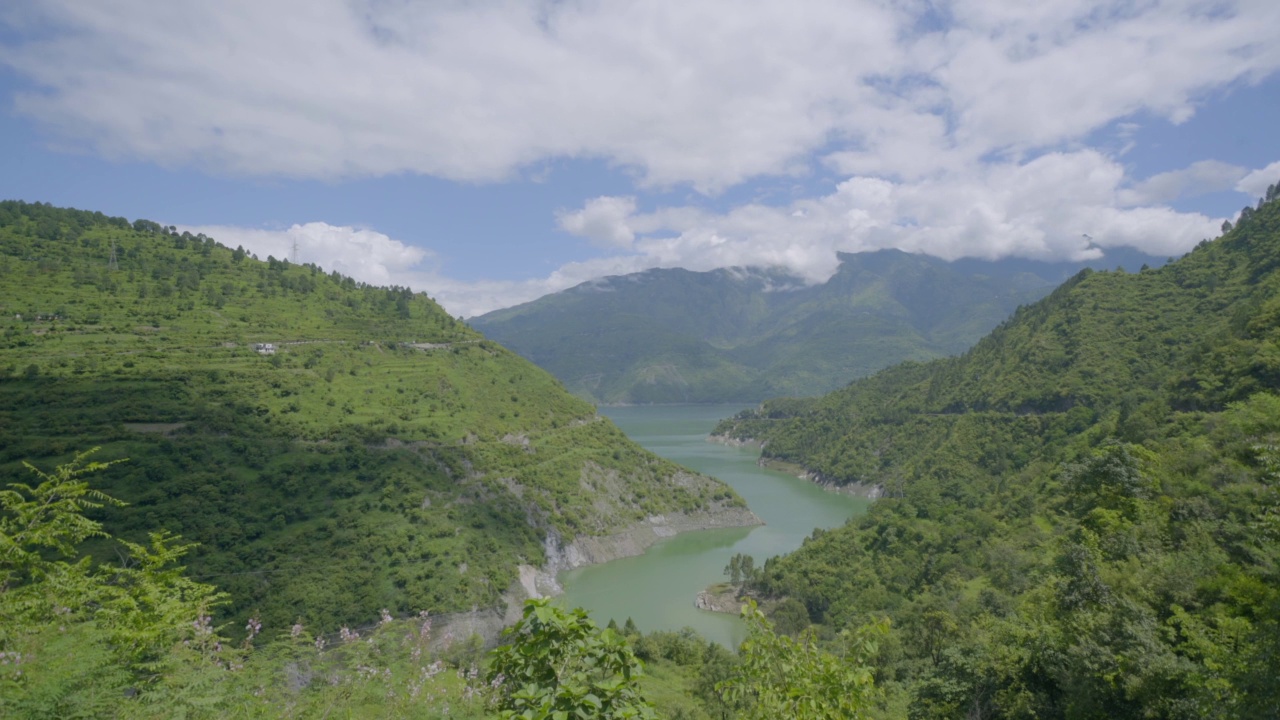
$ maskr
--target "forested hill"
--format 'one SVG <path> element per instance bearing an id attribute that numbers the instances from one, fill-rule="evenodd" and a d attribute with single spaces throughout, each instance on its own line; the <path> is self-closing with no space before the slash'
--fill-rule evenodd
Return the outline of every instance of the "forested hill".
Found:
<path id="1" fill-rule="evenodd" d="M 4 482 L 32 481 L 21 460 L 48 470 L 80 451 L 101 446 L 94 460 L 129 459 L 93 476 L 95 487 L 130 504 L 94 514 L 112 534 L 137 541 L 162 528 L 201 544 L 189 562 L 191 576 L 231 592 L 228 613 L 242 620 L 252 612 L 277 629 L 301 619 L 322 630 L 372 620 L 383 607 L 395 613 L 493 607 L 515 578 L 517 564 L 544 562 L 544 538 L 607 534 L 649 516 L 741 504 L 731 490 L 712 479 L 693 475 L 639 448 L 543 371 L 455 320 L 424 295 L 404 289 L 367 286 L 318 267 L 253 256 L 154 222 L 6 201 L 0 205 L 0 469 Z M 114 559 L 115 549 L 99 545 L 97 552 Z"/>
<path id="2" fill-rule="evenodd" d="M 824 284 L 811 285 L 778 269 L 738 268 L 699 272 L 677 269 L 660 269 L 600 279 L 526 304 L 471 319 L 472 325 L 558 376 L 574 393 L 604 403 L 752 401 L 782 395 L 817 395 L 902 360 L 924 360 L 963 351 L 1023 303 L 1039 298 L 1063 278 L 1060 266 L 1040 264 L 1035 267 L 1055 280 L 1003 264 L 972 262 L 956 265 L 934 258 L 894 250 L 842 255 L 838 272 Z"/>
<path id="3" fill-rule="evenodd" d="M 1255 718 L 1280 716 L 1280 474 L 1280 204 L 1274 186 L 1257 208 L 1247 208 L 1236 228 L 1162 268 L 1135 273 L 1083 272 L 1040 302 L 1022 309 L 962 357 L 901 365 L 812 401 L 772 401 L 721 425 L 719 433 L 762 440 L 767 456 L 803 465 L 829 482 L 884 485 L 886 494 L 863 519 L 814 538 L 793 555 L 771 561 L 755 583 L 757 593 L 782 599 L 778 614 L 837 628 L 887 613 L 895 625 L 891 646 L 881 652 L 879 673 L 894 691 L 897 711 L 918 717 L 1161 718 Z"/>

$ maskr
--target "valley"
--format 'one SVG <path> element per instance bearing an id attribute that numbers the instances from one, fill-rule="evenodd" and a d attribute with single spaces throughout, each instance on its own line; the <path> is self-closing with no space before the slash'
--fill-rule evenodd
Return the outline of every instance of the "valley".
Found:
<path id="1" fill-rule="evenodd" d="M 1280 193 L 1275 187 L 1221 236 L 1160 268 L 1079 272 L 1039 301 L 1019 307 L 975 345 L 951 357 L 898 363 L 820 397 L 769 399 L 757 406 L 645 405 L 597 410 L 544 371 L 445 313 L 423 293 L 371 286 L 150 223 L 24 203 L 1 203 L 0 471 L 5 474 L 0 642 L 32 675 L 0 674 L 23 707 L 126 707 L 137 684 L 148 698 L 221 709 L 262 691 L 251 712 L 267 717 L 300 703 L 377 717 L 452 663 L 459 683 L 433 686 L 467 717 L 480 717 L 485 637 L 431 639 L 432 614 L 462 613 L 461 633 L 518 621 L 519 634 L 495 658 L 534 653 L 539 633 L 589 627 L 587 618 L 557 608 L 577 605 L 620 627 L 581 642 L 651 666 L 641 685 L 604 677 L 595 687 L 645 709 L 638 686 L 669 716 L 730 717 L 753 706 L 724 688 L 836 678 L 824 701 L 879 717 L 1267 717 L 1280 697 L 1271 669 L 1280 629 L 1279 461 Z M 697 591 L 724 578 L 725 565 L 767 614 L 735 618 L 694 609 Z M 800 651 L 810 668 L 777 680 L 759 674 L 761 648 L 777 657 Z M 326 668 L 334 683 L 289 679 L 301 667 Z M 564 588 L 560 605 L 519 601 Z M 442 705 L 410 705 L 413 714 L 440 718 Z M 811 479 L 763 471 L 756 458 Z M 108 692 L 83 700 L 70 689 L 80 685 Z M 91 661 L 52 649 L 89 647 Z M 528 689 L 504 687 L 508 703 Z"/>
<path id="2" fill-rule="evenodd" d="M 717 478 L 732 486 L 764 522 L 763 526 L 690 532 L 663 540 L 642 555 L 570 571 L 559 576 L 566 593 L 561 600 L 568 607 L 585 607 L 600 624 L 631 618 L 641 631 L 677 631 L 690 626 L 705 638 L 735 649 L 745 633 L 734 606 L 728 615 L 695 609 L 694 598 L 709 584 L 728 580 L 723 571 L 733 555 L 746 554 L 762 563 L 768 558 L 795 550 L 816 529 L 834 528 L 867 509 L 867 499 L 831 494 L 812 483 L 758 467 L 756 448 L 729 446 L 707 442 L 707 434 L 720 418 L 728 417 L 742 408 L 732 405 L 610 407 L 603 411 L 633 440 L 664 458 Z"/>

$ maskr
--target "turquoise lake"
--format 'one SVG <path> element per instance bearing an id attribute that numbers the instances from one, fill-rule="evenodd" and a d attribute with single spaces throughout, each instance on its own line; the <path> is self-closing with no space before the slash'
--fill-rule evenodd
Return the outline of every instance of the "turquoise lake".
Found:
<path id="1" fill-rule="evenodd" d="M 723 569 L 735 553 L 751 554 L 759 566 L 769 557 L 795 550 L 815 529 L 841 526 L 849 517 L 865 511 L 869 500 L 829 492 L 810 482 L 757 466 L 759 449 L 706 442 L 707 435 L 719 420 L 739 412 L 746 405 L 661 405 L 600 408 L 600 413 L 610 418 L 635 442 L 663 457 L 719 479 L 732 486 L 767 525 L 758 527 L 709 530 L 685 533 L 656 543 L 642 555 L 562 573 L 559 579 L 566 592 L 561 601 L 569 607 L 584 607 L 600 625 L 614 618 L 620 625 L 629 617 L 644 631 L 692 628 L 707 638 L 735 648 L 745 633 L 741 621 L 731 615 L 697 610 L 693 605 L 696 594 L 710 584 L 726 581 Z"/>

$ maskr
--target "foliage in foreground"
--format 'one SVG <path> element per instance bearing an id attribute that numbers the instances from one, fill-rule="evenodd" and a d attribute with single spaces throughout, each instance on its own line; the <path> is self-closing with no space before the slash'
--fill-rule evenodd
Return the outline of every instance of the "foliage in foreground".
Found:
<path id="1" fill-rule="evenodd" d="M 256 648 L 263 626 L 256 618 L 249 621 L 244 642 L 235 645 L 211 621 L 211 612 L 227 598 L 214 587 L 188 579 L 179 563 L 189 546 L 165 532 L 154 533 L 150 547 L 122 541 L 122 564 L 95 564 L 87 557 L 76 559 L 80 543 L 91 537 L 108 539 L 100 523 L 84 516 L 85 510 L 121 503 L 89 487 L 83 476 L 107 467 L 83 454 L 49 474 L 30 468 L 40 482 L 33 485 L 14 483 L 0 493 L 0 716 L 21 718 L 184 717 L 318 717 L 328 712 L 349 717 L 482 717 L 483 692 L 472 654 L 463 646 L 449 654 L 459 668 L 431 656 L 432 619 L 424 614 L 411 621 L 394 621 L 388 613 L 364 635 L 344 627 L 335 639 L 312 635 L 301 623 L 274 631 L 275 641 Z"/>
<path id="2" fill-rule="evenodd" d="M 125 562 L 119 565 L 95 564 L 89 557 L 75 558 L 84 539 L 112 540 L 84 511 L 120 502 L 90 487 L 83 476 L 106 468 L 83 454 L 47 475 L 31 466 L 37 485 L 16 483 L 0 493 L 0 716 L 20 718 L 301 718 L 320 717 L 475 718 L 489 716 L 554 720 L 658 717 L 641 684 L 644 674 L 637 652 L 666 667 L 666 683 L 647 687 L 664 695 L 663 707 L 671 717 L 814 718 L 860 717 L 875 696 L 867 660 L 876 650 L 871 632 L 850 637 L 844 658 L 819 650 L 812 633 L 794 639 L 778 635 L 753 605 L 743 612 L 750 629 L 740 659 L 688 632 L 645 635 L 598 628 L 580 609 L 566 612 L 544 599 L 527 601 L 522 619 L 506 632 L 507 644 L 490 653 L 485 672 L 476 641 L 451 645 L 436 636 L 429 613 L 398 621 L 386 610 L 375 626 L 354 630 L 343 626 L 334 638 L 314 633 L 300 622 L 273 630 L 252 617 L 236 645 L 211 620 L 211 612 L 227 598 L 212 586 L 190 580 L 178 563 L 190 547 L 166 533 L 156 533 L 149 548 L 123 541 Z"/>
<path id="3" fill-rule="evenodd" d="M 744 709 L 740 717 L 752 720 L 775 720 L 779 718 L 794 718 L 800 720 L 857 720 L 867 717 L 875 698 L 873 673 L 868 661 L 878 651 L 876 637 L 888 630 L 887 622 L 866 626 L 856 633 L 846 632 L 838 640 L 846 649 L 843 657 L 827 652 L 819 647 L 815 631 L 808 629 L 795 638 L 777 633 L 752 600 L 742 609 L 742 616 L 749 626 L 748 635 L 740 647 L 740 662 L 729 678 L 716 685 L 727 704 Z"/>
<path id="4" fill-rule="evenodd" d="M 189 548 L 165 533 L 153 534 L 150 546 L 123 542 L 125 562 L 119 567 L 94 566 L 88 558 L 73 560 L 79 544 L 90 537 L 105 537 L 100 524 L 83 516 L 84 511 L 119 502 L 88 487 L 84 474 L 106 468 L 105 463 L 85 462 L 85 454 L 50 475 L 28 466 L 40 481 L 35 486 L 17 483 L 0 492 L 0 649 L 0 707 L 15 715 L 86 716 L 106 710 L 129 689 L 152 683 L 170 668 L 172 647 L 199 639 L 194 623 L 225 597 L 212 587 L 188 580 L 175 564 Z"/>
<path id="5" fill-rule="evenodd" d="M 598 718 L 602 720 L 629 718 L 655 718 L 652 706 L 643 699 L 638 690 L 641 665 L 622 636 L 610 628 L 599 630 L 582 609 L 566 612 L 543 600 L 527 600 L 522 619 L 504 633 L 510 643 L 494 651 L 489 671 L 490 681 L 499 689 L 498 704 L 502 718 L 526 718 L 530 720 L 562 720 L 566 718 Z"/>

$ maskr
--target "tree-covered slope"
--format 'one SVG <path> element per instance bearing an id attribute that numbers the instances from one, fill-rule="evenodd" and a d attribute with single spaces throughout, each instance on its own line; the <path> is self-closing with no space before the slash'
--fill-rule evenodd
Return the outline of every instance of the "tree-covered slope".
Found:
<path id="1" fill-rule="evenodd" d="M 253 257 L 151 222 L 7 201 L 0 210 L 0 474 L 25 480 L 24 459 L 48 468 L 78 451 L 101 445 L 97 460 L 129 459 L 102 473 L 96 485 L 130 504 L 99 517 L 111 533 L 136 540 L 161 527 L 201 544 L 190 558 L 191 575 L 230 591 L 232 615 L 256 613 L 277 628 L 301 618 L 320 628 L 368 620 L 380 610 L 452 610 L 495 605 L 514 579 L 517 564 L 542 564 L 545 538 L 608 534 L 654 514 L 707 511 L 742 501 L 719 482 L 692 474 L 639 448 L 542 370 L 454 320 L 426 296 L 400 288 L 370 287 L 313 266 Z"/>
<path id="2" fill-rule="evenodd" d="M 476 327 L 553 373 L 577 394 L 605 403 L 741 401 L 780 395 L 814 395 L 905 359 L 929 359 L 963 350 L 1022 303 L 1041 296 L 1053 283 L 1027 272 L 984 274 L 976 270 L 959 271 L 942 260 L 895 251 L 855 254 L 842 254 L 840 270 L 824 284 L 812 286 L 782 271 L 744 268 L 700 272 L 666 269 L 601 279 L 512 308 L 497 311 L 471 320 Z"/>
<path id="3" fill-rule="evenodd" d="M 799 281 L 780 273 L 695 272 L 673 269 L 604 278 L 515 307 L 500 310 L 469 320 L 472 325 L 555 375 L 575 394 L 604 403 L 657 402 L 710 402 L 734 397 L 755 378 L 754 371 L 725 352 L 743 328 L 756 328 L 769 313 L 764 288 L 777 286 L 792 287 Z"/>
<path id="4" fill-rule="evenodd" d="M 1020 311 L 961 357 L 896 366 L 818 399 L 773 401 L 720 425 L 718 433 L 762 441 L 765 456 L 804 466 L 828 482 L 881 485 L 886 492 L 869 514 L 838 530 L 818 534 L 793 555 L 769 561 L 754 590 L 780 601 L 778 612 L 837 629 L 886 613 L 896 628 L 880 658 L 880 676 L 895 689 L 894 712 L 920 717 L 1139 718 L 1274 717 L 1280 714 L 1280 688 L 1275 671 L 1280 643 L 1280 304 L 1280 205 L 1273 187 L 1262 204 L 1245 212 L 1238 226 L 1163 268 L 1136 273 L 1084 271 L 1043 300 Z"/>

